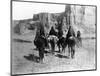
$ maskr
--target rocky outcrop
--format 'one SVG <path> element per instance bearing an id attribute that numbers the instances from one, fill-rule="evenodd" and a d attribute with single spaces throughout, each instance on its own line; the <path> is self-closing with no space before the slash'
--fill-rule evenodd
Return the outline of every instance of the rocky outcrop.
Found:
<path id="1" fill-rule="evenodd" d="M 19 22 L 15 27 L 15 32 L 22 34 L 30 32 L 28 31 L 30 30 L 34 30 L 37 26 L 36 22 L 37 23 L 39 21 L 41 21 L 43 24 L 44 28 L 46 32 L 49 32 L 51 27 L 54 26 L 56 25 L 54 24 L 56 24 L 58 20 L 62 20 L 63 21 L 62 25 L 62 29 L 65 30 L 67 29 L 69 25 L 73 26 L 74 30 L 76 31 L 80 30 L 83 34 L 90 33 L 95 33 L 95 23 L 96 25 L 95 21 L 96 23 L 95 18 L 95 7 L 85 6 L 68 5 L 67 6 L 66 4 L 65 10 L 64 12 L 58 13 L 47 13 L 43 12 L 38 14 L 34 14 L 33 17 L 33 19 L 20 20 Z"/>
<path id="2" fill-rule="evenodd" d="M 95 29 L 96 19 L 95 21 L 96 16 L 95 7 L 85 6 L 76 6 L 72 5 L 71 8 L 71 24 L 77 32 L 77 30 L 79 30 L 84 34 L 89 33 L 87 34 L 93 33 L 91 34 L 95 33 Z"/>

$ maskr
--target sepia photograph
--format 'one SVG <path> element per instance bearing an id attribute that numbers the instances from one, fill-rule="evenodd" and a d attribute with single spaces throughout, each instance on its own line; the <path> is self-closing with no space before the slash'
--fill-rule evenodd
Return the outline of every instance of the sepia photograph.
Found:
<path id="1" fill-rule="evenodd" d="M 83 71 L 89 71 L 96 70 L 97 68 L 97 20 L 97 7 L 94 5 L 90 5 L 72 4 L 54 3 L 46 2 L 26 1 L 20 1 L 12 0 L 11 3 L 11 74 L 14 75 L 26 75 L 30 74 L 34 75 L 35 74 L 54 73 L 68 72 Z"/>

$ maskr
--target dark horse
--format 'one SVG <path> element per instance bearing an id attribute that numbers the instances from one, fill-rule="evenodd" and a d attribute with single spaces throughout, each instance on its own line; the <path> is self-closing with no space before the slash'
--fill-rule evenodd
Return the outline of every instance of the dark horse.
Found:
<path id="1" fill-rule="evenodd" d="M 45 47 L 47 46 L 47 40 L 45 36 L 44 28 L 43 27 L 41 23 L 38 30 L 37 28 L 37 30 L 36 35 L 34 40 L 34 44 L 39 51 L 39 55 L 40 59 L 39 58 L 40 62 L 43 62 L 44 54 Z"/>
<path id="2" fill-rule="evenodd" d="M 63 19 L 62 18 L 58 18 L 57 23 L 58 34 L 57 35 L 58 38 L 57 45 L 59 49 L 59 52 L 61 52 L 60 47 L 61 49 L 64 42 L 65 38 L 64 40 L 62 28 Z"/>
<path id="3" fill-rule="evenodd" d="M 34 43 L 39 51 L 39 53 L 40 61 L 43 62 L 44 54 L 46 43 L 46 39 L 43 37 L 42 36 L 38 37 L 35 41 L 34 39 Z"/>
<path id="4" fill-rule="evenodd" d="M 66 42 L 68 46 L 69 58 L 71 56 L 71 58 L 74 58 L 75 52 L 75 48 L 76 40 L 75 33 L 72 27 L 73 26 L 69 26 L 69 28 L 68 32 L 66 36 Z M 70 55 L 70 54 L 71 54 L 72 55 Z"/>
<path id="5" fill-rule="evenodd" d="M 57 43 L 59 50 L 60 53 L 61 51 L 60 49 L 61 47 L 63 52 L 65 45 L 64 47 L 65 43 L 65 38 L 61 35 L 63 35 L 63 31 L 58 31 L 58 37 L 59 41 L 58 39 Z"/>

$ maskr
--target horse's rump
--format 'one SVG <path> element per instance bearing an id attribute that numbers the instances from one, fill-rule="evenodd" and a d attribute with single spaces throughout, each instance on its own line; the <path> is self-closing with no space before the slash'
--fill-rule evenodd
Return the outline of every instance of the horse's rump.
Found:
<path id="1" fill-rule="evenodd" d="M 58 46 L 60 44 L 63 46 L 65 44 L 66 38 L 62 37 L 58 39 L 60 40 L 57 41 Z"/>
<path id="2" fill-rule="evenodd" d="M 46 40 L 44 38 L 40 37 L 34 40 L 35 47 L 36 46 L 38 48 L 44 48 L 46 45 Z"/>
<path id="3" fill-rule="evenodd" d="M 67 41 L 68 45 L 73 46 L 76 44 L 76 38 L 74 36 L 70 36 Z"/>
<path id="4" fill-rule="evenodd" d="M 53 35 L 51 35 L 48 37 L 48 41 L 51 41 L 52 40 L 56 43 L 58 40 L 57 36 Z"/>

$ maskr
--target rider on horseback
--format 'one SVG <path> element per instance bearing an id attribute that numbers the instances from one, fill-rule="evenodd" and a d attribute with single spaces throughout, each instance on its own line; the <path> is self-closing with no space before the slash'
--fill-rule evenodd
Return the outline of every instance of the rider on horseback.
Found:
<path id="1" fill-rule="evenodd" d="M 76 44 L 75 39 L 75 33 L 73 28 L 71 27 L 73 26 L 69 26 L 69 28 L 68 32 L 66 36 L 66 41 L 68 45 L 69 57 L 71 53 L 71 58 L 74 58 L 75 52 L 75 42 Z"/>
<path id="2" fill-rule="evenodd" d="M 40 62 L 43 62 L 44 54 L 45 47 L 46 45 L 46 41 L 44 28 L 41 22 L 40 22 L 37 28 L 36 36 L 34 42 L 34 43 L 38 49 L 39 51 Z"/>

